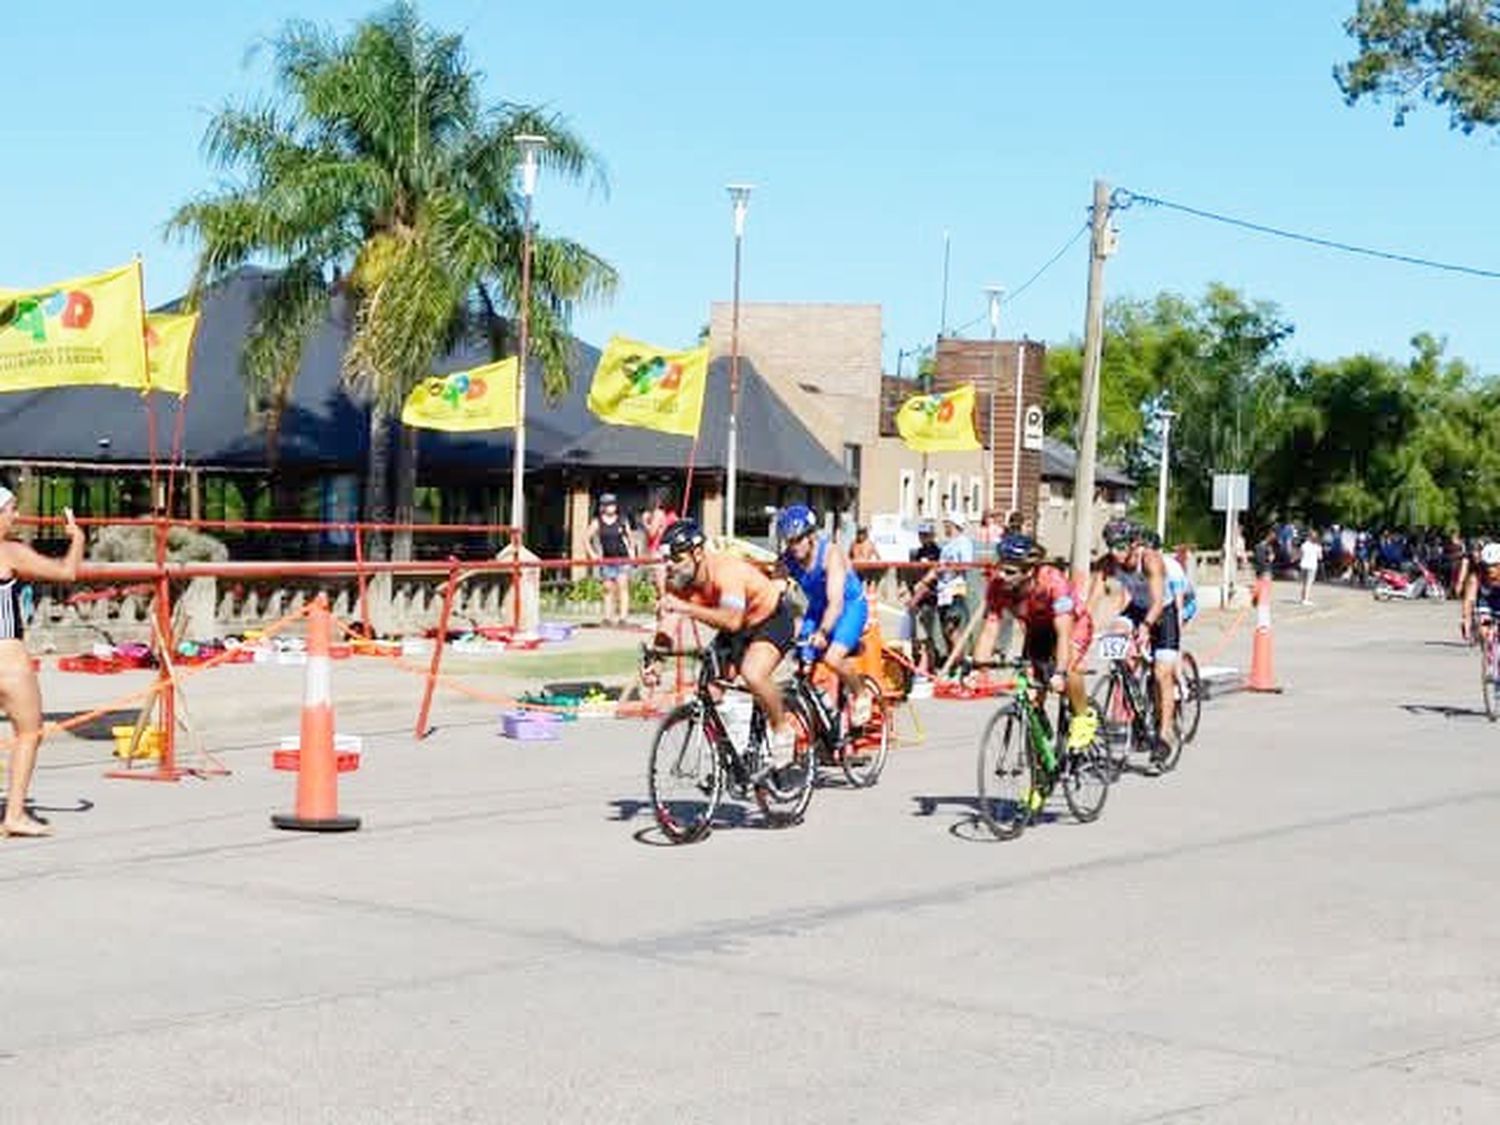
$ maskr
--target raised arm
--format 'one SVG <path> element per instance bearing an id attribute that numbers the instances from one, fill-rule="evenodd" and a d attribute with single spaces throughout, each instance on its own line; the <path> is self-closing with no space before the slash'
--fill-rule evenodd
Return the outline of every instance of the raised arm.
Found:
<path id="1" fill-rule="evenodd" d="M 76 579 L 85 548 L 85 535 L 74 521 L 71 509 L 65 510 L 66 528 L 71 541 L 63 558 L 59 559 L 40 554 L 26 544 L 15 542 L 0 544 L 5 564 L 16 574 L 25 579 L 47 582 L 72 582 Z"/>

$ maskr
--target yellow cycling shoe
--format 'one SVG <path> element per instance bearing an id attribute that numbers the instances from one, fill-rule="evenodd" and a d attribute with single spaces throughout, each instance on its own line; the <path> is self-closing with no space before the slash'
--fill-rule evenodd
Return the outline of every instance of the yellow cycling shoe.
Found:
<path id="1" fill-rule="evenodd" d="M 1078 751 L 1086 749 L 1093 744 L 1098 734 L 1099 724 L 1097 712 L 1091 707 L 1086 711 L 1073 717 L 1070 724 L 1067 743 L 1067 748 L 1071 751 Z"/>
<path id="2" fill-rule="evenodd" d="M 1034 813 L 1040 811 L 1044 805 L 1046 800 L 1046 796 L 1043 791 L 1037 788 L 1030 788 L 1026 795 L 1025 801 L 1028 811 Z"/>

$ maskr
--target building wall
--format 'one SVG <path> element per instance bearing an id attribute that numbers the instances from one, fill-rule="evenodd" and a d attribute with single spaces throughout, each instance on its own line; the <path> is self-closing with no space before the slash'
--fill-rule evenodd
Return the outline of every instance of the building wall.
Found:
<path id="1" fill-rule="evenodd" d="M 1011 489 L 1016 448 L 1016 423 L 1026 406 L 1045 404 L 1045 345 L 1036 342 L 945 339 L 938 340 L 933 386 L 936 391 L 948 390 L 963 383 L 973 383 L 978 393 L 976 427 L 981 442 L 992 451 L 985 505 L 1005 511 L 1018 508 L 1030 519 L 1038 518 L 1042 451 L 1019 451 L 1018 496 Z M 1023 363 L 1020 399 L 1016 393 L 1017 367 Z"/>
<path id="2" fill-rule="evenodd" d="M 1040 502 L 1035 527 L 1036 538 L 1048 553 L 1066 558 L 1071 554 L 1073 506 L 1071 481 L 1050 480 L 1040 481 Z M 1102 530 L 1108 520 L 1128 515 L 1130 494 L 1120 489 L 1101 488 L 1096 490 L 1092 519 L 1092 552 L 1096 555 L 1103 551 Z"/>

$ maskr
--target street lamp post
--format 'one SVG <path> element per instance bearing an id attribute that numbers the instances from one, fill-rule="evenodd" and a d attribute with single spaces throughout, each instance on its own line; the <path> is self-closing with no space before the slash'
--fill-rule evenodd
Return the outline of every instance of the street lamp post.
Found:
<path id="1" fill-rule="evenodd" d="M 730 380 L 730 396 L 728 424 L 724 530 L 726 537 L 733 538 L 736 531 L 737 477 L 737 414 L 740 382 L 739 375 L 739 331 L 742 246 L 745 222 L 752 185 L 737 183 L 726 186 L 733 207 L 734 261 L 731 331 Z"/>
<path id="2" fill-rule="evenodd" d="M 538 171 L 538 153 L 549 144 L 547 137 L 531 134 L 519 134 L 512 137 L 522 156 L 522 186 L 524 201 L 522 280 L 520 311 L 518 361 L 511 515 L 511 522 L 518 537 L 524 537 L 526 511 L 524 489 L 529 331 L 529 311 L 532 245 L 532 206 Z"/>
<path id="3" fill-rule="evenodd" d="M 1160 541 L 1165 545 L 1170 432 L 1172 419 L 1176 417 L 1176 413 L 1169 410 L 1162 409 L 1157 411 L 1156 416 L 1162 425 L 1159 470 L 1158 493 L 1156 520 L 1156 533 Z"/>
<path id="4" fill-rule="evenodd" d="M 989 485 L 988 490 L 989 508 L 996 508 L 996 492 L 998 439 L 996 431 L 996 422 L 999 376 L 998 331 L 1002 304 L 1005 291 L 1003 287 L 993 284 L 983 287 L 988 299 L 988 313 L 991 349 L 990 393 L 988 434 L 989 438 Z"/>

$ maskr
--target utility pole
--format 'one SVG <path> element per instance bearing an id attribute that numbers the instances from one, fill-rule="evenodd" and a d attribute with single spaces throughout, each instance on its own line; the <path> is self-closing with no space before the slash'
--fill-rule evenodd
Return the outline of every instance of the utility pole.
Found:
<path id="1" fill-rule="evenodd" d="M 1176 415 L 1173 411 L 1162 409 L 1157 412 L 1157 417 L 1161 424 L 1161 437 L 1156 524 L 1156 534 L 1165 546 L 1166 540 L 1166 518 L 1168 490 L 1169 451 L 1171 424 Z"/>
<path id="2" fill-rule="evenodd" d="M 1095 485 L 1098 436 L 1099 383 L 1103 339 L 1104 262 L 1115 250 L 1115 239 L 1110 223 L 1110 187 L 1104 180 L 1095 180 L 1094 186 L 1080 410 L 1081 422 L 1073 495 L 1073 532 L 1071 560 L 1075 581 L 1081 583 L 1088 579 L 1093 537 L 1092 510 Z"/>

